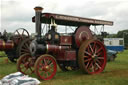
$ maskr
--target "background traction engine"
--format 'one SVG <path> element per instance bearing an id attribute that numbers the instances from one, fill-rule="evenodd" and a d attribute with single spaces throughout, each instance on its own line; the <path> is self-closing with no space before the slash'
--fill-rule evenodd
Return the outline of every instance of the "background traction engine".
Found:
<path id="1" fill-rule="evenodd" d="M 17 63 L 17 70 L 25 74 L 31 74 L 35 72 L 36 75 L 40 78 L 44 80 L 48 80 L 52 78 L 56 74 L 57 70 L 57 63 L 63 71 L 75 70 L 80 69 L 85 73 L 92 74 L 96 74 L 101 72 L 104 70 L 106 63 L 106 50 L 102 42 L 98 40 L 95 38 L 94 37 L 89 28 L 91 24 L 92 25 L 112 25 L 113 23 L 114 22 L 100 20 L 85 18 L 78 17 L 65 15 L 49 13 L 41 13 L 42 9 L 41 7 L 37 7 L 35 8 L 36 14 L 32 19 L 36 24 L 36 31 L 37 35 L 35 39 L 35 40 L 32 41 L 30 45 L 30 53 L 25 54 L 21 56 L 20 57 Z M 77 26 L 76 30 L 72 33 L 63 34 L 56 31 L 56 29 L 60 29 L 55 26 L 56 24 L 60 25 Z M 51 24 L 51 26 L 45 36 L 41 37 L 41 23 L 50 24 Z"/>
<path id="2" fill-rule="evenodd" d="M 25 53 L 29 53 L 29 45 L 31 40 L 29 36 L 29 34 L 27 30 L 22 28 L 18 28 L 20 29 L 17 29 L 14 33 L 9 35 L 10 34 L 5 31 L 4 30 L 3 34 L 0 35 L 0 51 L 6 51 L 4 52 L 8 55 L 7 56 L 11 62 L 16 62 L 16 61 L 20 55 L 24 54 Z"/>

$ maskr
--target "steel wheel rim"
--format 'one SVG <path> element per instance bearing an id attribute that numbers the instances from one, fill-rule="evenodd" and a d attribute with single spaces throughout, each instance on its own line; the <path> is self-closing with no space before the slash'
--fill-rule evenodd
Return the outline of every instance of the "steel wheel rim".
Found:
<path id="1" fill-rule="evenodd" d="M 22 28 L 20 28 L 15 31 L 13 36 L 15 37 L 13 39 L 16 44 L 20 42 L 26 38 L 30 37 L 29 36 L 29 33 L 26 29 Z"/>
<path id="2" fill-rule="evenodd" d="M 38 58 L 34 67 L 35 67 L 35 72 L 37 75 L 38 76 L 42 79 L 44 80 L 48 80 L 52 78 L 53 78 L 56 73 L 57 69 L 56 61 L 55 60 L 52 56 L 48 55 L 44 55 L 42 56 L 41 56 Z M 42 62 L 42 63 L 41 64 L 41 62 Z"/>
<path id="3" fill-rule="evenodd" d="M 106 65 L 106 50 L 103 44 L 101 44 L 103 43 L 97 40 L 93 40 L 87 43 L 86 44 L 85 46 L 84 44 L 83 50 L 81 55 L 84 57 L 80 59 L 83 59 L 81 60 L 82 62 L 82 67 L 87 73 L 91 74 L 95 74 L 99 73 L 103 71 Z"/>
<path id="4" fill-rule="evenodd" d="M 24 38 L 23 37 L 26 36 L 29 37 L 29 34 L 28 31 L 25 29 L 24 28 L 20 28 L 18 29 L 14 32 L 14 35 L 18 35 L 23 40 Z M 22 32 L 20 33 L 20 31 Z M 21 31 L 22 30 L 22 31 Z M 25 33 L 26 33 L 26 34 Z"/>
<path id="5" fill-rule="evenodd" d="M 19 71 L 24 74 L 29 74 L 30 76 L 33 72 L 34 74 L 34 67 L 33 69 L 32 59 L 30 55 L 29 54 L 25 54 L 19 57 L 21 58 L 18 59 L 17 66 L 18 71 Z"/>

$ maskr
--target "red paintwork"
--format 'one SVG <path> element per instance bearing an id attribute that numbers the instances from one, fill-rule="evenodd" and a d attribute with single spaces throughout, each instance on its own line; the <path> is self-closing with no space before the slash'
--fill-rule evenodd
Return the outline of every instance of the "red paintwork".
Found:
<path id="1" fill-rule="evenodd" d="M 70 51 L 65 51 L 65 55 L 63 56 L 65 56 L 65 60 L 69 61 L 74 60 L 76 60 L 76 51 L 72 50 Z"/>
<path id="2" fill-rule="evenodd" d="M 72 45 L 72 36 L 60 36 L 60 45 Z"/>
<path id="3" fill-rule="evenodd" d="M 81 26 L 79 27 L 78 27 L 75 33 L 75 40 L 77 47 L 80 47 L 81 43 L 86 40 L 88 39 L 92 39 L 93 37 L 93 36 L 90 29 L 89 30 L 89 26 Z"/>
<path id="4" fill-rule="evenodd" d="M 6 50 L 13 49 L 14 45 L 13 41 L 8 41 L 6 42 L 2 40 L 0 40 L 0 49 L 1 51 Z"/>
<path id="5" fill-rule="evenodd" d="M 59 51 L 57 55 L 56 56 L 56 60 L 59 60 L 64 61 L 65 60 L 65 56 L 63 55 L 65 55 L 65 51 Z"/>
<path id="6" fill-rule="evenodd" d="M 63 46 L 51 45 L 47 45 L 47 52 L 51 52 L 56 55 L 56 60 L 64 60 L 65 61 L 76 60 L 76 51 L 72 50 L 69 49 L 71 49 L 70 46 Z"/>
<path id="7" fill-rule="evenodd" d="M 76 51 L 72 50 L 66 51 L 67 50 L 58 52 L 58 54 L 56 56 L 56 60 L 65 61 L 69 61 L 76 60 Z"/>

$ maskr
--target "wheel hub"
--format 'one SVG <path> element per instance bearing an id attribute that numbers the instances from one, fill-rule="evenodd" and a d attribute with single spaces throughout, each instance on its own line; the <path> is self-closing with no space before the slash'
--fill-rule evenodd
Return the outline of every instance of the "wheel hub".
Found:
<path id="1" fill-rule="evenodd" d="M 29 68 L 29 62 L 26 62 L 24 66 L 26 67 L 24 68 Z"/>
<path id="2" fill-rule="evenodd" d="M 96 56 L 98 55 L 94 54 L 93 53 L 92 58 L 96 58 Z"/>
<path id="3" fill-rule="evenodd" d="M 46 71 L 46 72 L 50 70 L 50 67 L 47 65 L 43 67 L 42 70 Z"/>
<path id="4" fill-rule="evenodd" d="M 92 57 L 94 60 L 95 56 L 95 55 L 93 55 Z"/>
<path id="5" fill-rule="evenodd" d="M 97 55 L 95 54 L 93 54 L 92 58 L 95 62 L 97 59 Z"/>

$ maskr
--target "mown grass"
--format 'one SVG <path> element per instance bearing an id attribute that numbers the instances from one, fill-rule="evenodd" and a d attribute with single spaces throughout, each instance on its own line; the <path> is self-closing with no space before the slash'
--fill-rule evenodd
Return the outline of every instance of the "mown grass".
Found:
<path id="1" fill-rule="evenodd" d="M 125 50 L 125 51 L 118 54 L 117 56 L 118 56 L 114 62 L 108 62 L 106 67 L 104 71 L 105 72 L 103 72 L 99 74 L 93 75 L 83 74 L 80 70 L 76 71 L 62 72 L 58 67 L 58 71 L 56 75 L 53 79 L 45 81 L 40 80 L 41 82 L 41 84 L 39 85 L 127 85 L 128 83 L 128 50 Z M 0 57 L 0 79 L 6 75 L 7 75 L 11 73 L 13 73 L 17 71 L 16 68 L 16 64 L 9 62 L 10 63 L 5 63 L 5 61 L 6 57 L 2 57 L 1 59 Z M 36 75 L 32 75 L 32 76 L 37 78 Z"/>

